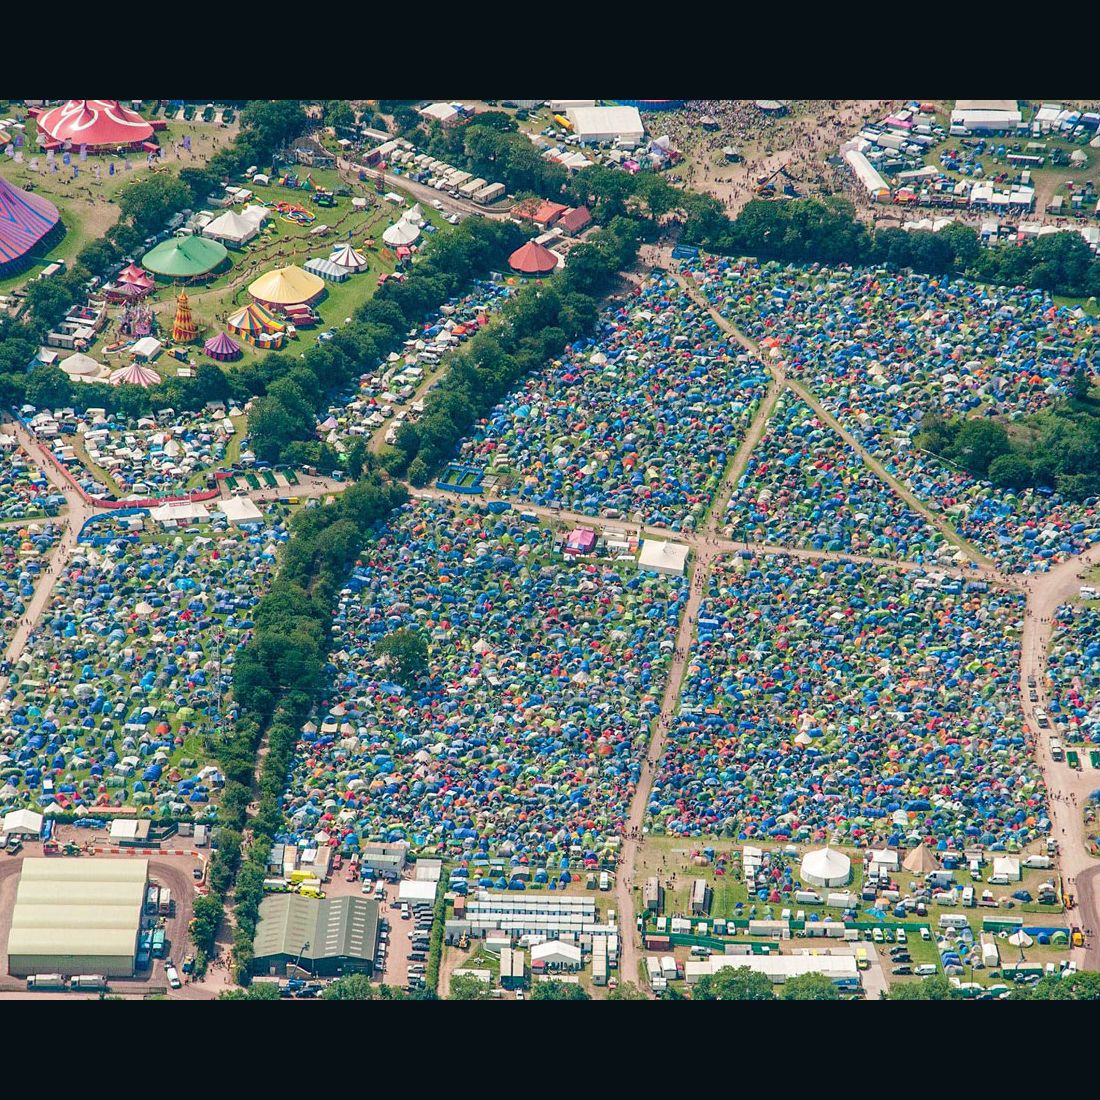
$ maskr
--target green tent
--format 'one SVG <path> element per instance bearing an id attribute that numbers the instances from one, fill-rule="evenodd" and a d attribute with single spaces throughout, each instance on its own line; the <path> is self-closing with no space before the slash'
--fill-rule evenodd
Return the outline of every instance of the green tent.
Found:
<path id="1" fill-rule="evenodd" d="M 175 278 L 189 278 L 206 274 L 224 261 L 228 251 L 221 243 L 196 236 L 188 236 L 180 238 L 170 238 L 157 246 L 143 256 L 142 265 L 148 270 L 159 275 Z"/>

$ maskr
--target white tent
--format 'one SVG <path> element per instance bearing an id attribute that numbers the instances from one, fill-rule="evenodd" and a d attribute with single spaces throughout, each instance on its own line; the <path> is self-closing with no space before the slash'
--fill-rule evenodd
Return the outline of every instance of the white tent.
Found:
<path id="1" fill-rule="evenodd" d="M 153 359 L 160 351 L 163 345 L 161 341 L 155 337 L 151 336 L 147 336 L 138 340 L 131 349 L 132 352 L 136 357 L 148 360 Z"/>
<path id="2" fill-rule="evenodd" d="M 625 145 L 636 145 L 644 135 L 644 127 L 638 109 L 632 106 L 612 106 L 608 107 L 580 107 L 567 109 L 566 114 L 574 129 L 575 136 L 582 142 L 596 143 L 619 142 Z"/>
<path id="3" fill-rule="evenodd" d="M 663 574 L 682 576 L 685 571 L 689 550 L 686 545 L 655 540 L 644 539 L 638 559 L 638 565 L 640 569 Z"/>
<path id="4" fill-rule="evenodd" d="M 60 367 L 65 373 L 71 376 L 87 376 L 98 375 L 102 369 L 102 365 L 91 357 L 78 351 L 61 362 Z"/>
<path id="5" fill-rule="evenodd" d="M 332 263 L 351 272 L 359 272 L 365 270 L 369 267 L 369 261 L 350 244 L 346 242 L 334 249 L 329 258 Z"/>
<path id="6" fill-rule="evenodd" d="M 1021 866 L 1019 858 L 1007 856 L 996 856 L 993 862 L 993 877 L 1004 876 L 1011 881 L 1019 881 L 1021 877 Z"/>
<path id="7" fill-rule="evenodd" d="M 846 855 L 829 847 L 806 853 L 801 863 L 800 876 L 803 882 L 812 885 L 830 887 L 846 885 L 850 881 L 851 873 L 851 861 Z"/>
<path id="8" fill-rule="evenodd" d="M 348 268 L 341 266 L 330 260 L 322 258 L 313 258 L 304 263 L 304 269 L 324 279 L 338 283 L 346 281 L 351 273 Z"/>
<path id="9" fill-rule="evenodd" d="M 420 204 L 416 202 L 403 216 L 403 220 L 407 221 L 415 225 L 419 226 L 423 224 L 424 220 L 421 210 Z"/>
<path id="10" fill-rule="evenodd" d="M 217 507 L 226 517 L 229 522 L 236 524 L 262 522 L 262 512 L 249 497 L 233 497 L 219 502 Z"/>
<path id="11" fill-rule="evenodd" d="M 241 218 L 252 222 L 258 226 L 262 226 L 263 223 L 271 217 L 270 212 L 266 207 L 255 204 L 249 204 L 243 208 L 240 214 Z"/>
<path id="12" fill-rule="evenodd" d="M 392 247 L 397 247 L 410 244 L 417 240 L 420 234 L 420 229 L 408 221 L 401 219 L 383 232 L 382 237 L 384 243 Z"/>
<path id="13" fill-rule="evenodd" d="M 427 881 L 409 880 L 401 880 L 399 887 L 398 896 L 399 900 L 412 902 L 423 901 L 434 902 L 437 889 L 437 883 Z"/>
<path id="14" fill-rule="evenodd" d="M 247 218 L 232 211 L 226 211 L 207 225 L 203 231 L 203 235 L 209 238 L 220 240 L 231 245 L 242 245 L 257 235 L 259 223 L 253 218 Z"/>
<path id="15" fill-rule="evenodd" d="M 3 818 L 3 832 L 9 835 L 13 834 L 37 837 L 41 834 L 43 823 L 43 815 L 27 809 L 18 809 L 8 812 Z"/>

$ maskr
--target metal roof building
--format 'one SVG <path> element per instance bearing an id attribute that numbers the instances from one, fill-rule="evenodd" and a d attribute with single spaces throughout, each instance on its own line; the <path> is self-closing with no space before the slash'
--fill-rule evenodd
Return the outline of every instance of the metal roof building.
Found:
<path id="1" fill-rule="evenodd" d="M 316 976 L 334 976 L 348 972 L 372 973 L 379 934 L 378 903 L 372 899 L 348 896 L 339 898 L 314 899 L 293 894 L 280 894 L 265 898 L 260 904 L 260 918 L 254 942 L 254 973 L 283 976 L 301 958 L 301 968 Z"/>
<path id="2" fill-rule="evenodd" d="M 132 977 L 148 874 L 147 859 L 87 859 L 75 861 L 44 857 L 23 860 L 8 941 L 9 972 L 20 976 L 37 973 L 100 974 L 109 977 Z"/>

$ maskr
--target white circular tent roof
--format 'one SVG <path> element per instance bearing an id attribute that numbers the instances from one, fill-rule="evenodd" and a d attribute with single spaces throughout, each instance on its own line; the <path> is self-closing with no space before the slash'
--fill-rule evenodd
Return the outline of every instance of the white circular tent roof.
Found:
<path id="1" fill-rule="evenodd" d="M 101 364 L 86 354 L 77 352 L 63 360 L 60 365 L 61 369 L 69 375 L 83 375 L 98 374 L 101 369 Z"/>
<path id="2" fill-rule="evenodd" d="M 404 220 L 400 220 L 385 230 L 382 235 L 383 241 L 389 246 L 399 246 L 411 244 L 420 236 L 420 230 L 416 226 Z"/>
<path id="3" fill-rule="evenodd" d="M 822 886 L 834 886 L 847 884 L 851 874 L 851 861 L 847 856 L 840 852 L 827 847 L 807 853 L 801 864 L 800 874 L 803 881 Z"/>

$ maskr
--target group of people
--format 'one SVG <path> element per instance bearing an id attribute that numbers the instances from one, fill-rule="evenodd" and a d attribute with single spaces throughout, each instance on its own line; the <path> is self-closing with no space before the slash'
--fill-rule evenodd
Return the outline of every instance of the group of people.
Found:
<path id="1" fill-rule="evenodd" d="M 524 522 L 513 512 L 495 515 L 437 500 L 417 500 L 399 510 L 364 550 L 340 598 L 333 622 L 334 680 L 324 705 L 303 729 L 284 802 L 289 827 L 298 838 L 311 838 L 324 829 L 334 840 L 399 838 L 456 852 L 478 849 L 535 860 L 578 846 L 591 853 L 603 852 L 623 828 L 665 684 L 687 588 L 682 578 L 640 573 L 631 564 L 564 557 L 550 528 Z M 416 631 L 428 646 L 426 667 L 406 678 L 378 644 L 402 629 Z"/>
<path id="2" fill-rule="evenodd" d="M 925 413 L 1020 416 L 1040 411 L 1068 392 L 1074 371 L 1090 367 L 1099 345 L 1096 322 L 1057 304 L 1044 292 L 1019 288 L 986 287 L 961 279 L 844 267 L 800 266 L 706 258 L 684 265 L 708 300 L 757 343 L 769 362 L 807 385 L 858 441 L 925 503 L 943 514 L 981 551 L 1009 572 L 1042 570 L 1100 538 L 1100 510 L 1094 500 L 1073 504 L 1046 490 L 1012 491 L 996 488 L 914 446 Z"/>
<path id="3" fill-rule="evenodd" d="M 1023 597 L 1013 590 L 976 591 L 883 566 L 744 554 L 716 566 L 700 610 L 695 643 L 683 684 L 679 716 L 671 730 L 648 808 L 651 827 L 663 833 L 819 841 L 837 837 L 854 844 L 930 841 L 935 846 L 958 848 L 972 842 L 1018 848 L 1048 830 L 1042 774 L 1030 750 L 1019 703 L 1018 670 Z"/>
<path id="4" fill-rule="evenodd" d="M 606 515 L 690 532 L 698 527 L 770 381 L 762 365 L 727 339 L 713 319 L 669 275 L 653 275 L 603 315 L 596 337 L 571 346 L 564 358 L 524 380 L 489 416 L 462 447 L 462 458 L 509 479 L 505 490 L 515 498 L 595 516 Z"/>

